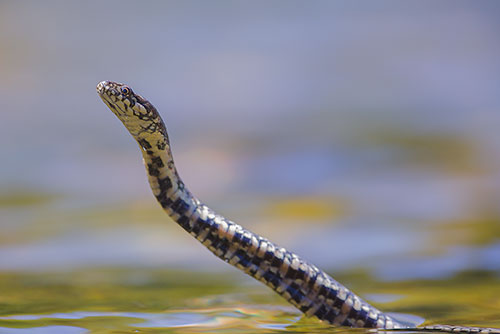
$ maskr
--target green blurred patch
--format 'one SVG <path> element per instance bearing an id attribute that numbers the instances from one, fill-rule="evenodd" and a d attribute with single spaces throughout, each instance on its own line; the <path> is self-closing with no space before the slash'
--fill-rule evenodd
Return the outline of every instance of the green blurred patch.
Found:
<path id="1" fill-rule="evenodd" d="M 450 246 L 458 245 L 469 246 L 483 246 L 500 242 L 500 217 L 494 214 L 490 216 L 479 217 L 472 219 L 467 219 L 447 222 L 439 224 L 434 224 L 433 231 L 434 241 L 439 248 L 444 249 Z"/>
<path id="2" fill-rule="evenodd" d="M 155 201 L 136 201 L 108 206 L 90 206 L 77 207 L 62 205 L 53 206 L 49 205 L 60 200 L 60 196 L 32 193 L 19 193 L 2 195 L 3 204 L 0 208 L 10 209 L 11 214 L 3 217 L 3 233 L 0 233 L 0 245 L 8 245 L 30 243 L 45 239 L 59 237 L 82 230 L 100 230 L 111 227 L 139 224 L 144 225 L 156 225 L 163 224 L 168 227 L 175 224 L 164 224 L 170 220 Z"/>
<path id="3" fill-rule="evenodd" d="M 53 201 L 59 197 L 57 195 L 33 191 L 13 190 L 5 190 L 0 193 L 0 208 L 16 208 L 28 206 L 38 206 L 47 204 Z"/>
<path id="4" fill-rule="evenodd" d="M 75 216 L 81 220 L 87 222 L 88 226 L 94 227 L 142 224 L 163 225 L 167 222 L 171 222 L 169 218 L 158 204 L 152 196 L 151 199 L 131 201 L 127 203 L 122 203 L 111 206 L 93 207 L 91 211 L 87 209 L 76 211 Z"/>
<path id="5" fill-rule="evenodd" d="M 450 173 L 482 173 L 484 168 L 481 163 L 477 148 L 470 138 L 449 133 L 439 132 L 416 132 L 411 129 L 405 129 L 394 127 L 371 129 L 359 132 L 354 142 L 358 145 L 382 146 L 388 148 L 393 148 L 398 150 L 396 157 L 398 161 L 418 167 L 429 167 L 441 169 Z"/>
<path id="6" fill-rule="evenodd" d="M 170 271 L 131 269 L 97 269 L 70 272 L 26 273 L 0 273 L 0 285 L 2 292 L 0 296 L 0 315 L 29 314 L 42 314 L 82 310 L 89 311 L 126 311 L 159 312 L 174 307 L 185 307 L 191 304 L 193 300 L 204 296 L 217 295 L 234 291 L 235 284 L 231 281 L 230 275 L 221 276 L 207 273 L 201 276 L 190 272 L 170 270 Z"/>
<path id="7" fill-rule="evenodd" d="M 288 220 L 309 221 L 329 221 L 343 216 L 347 209 L 347 204 L 340 199 L 328 197 L 324 197 L 302 196 L 304 197 L 271 198 L 266 201 L 266 206 L 263 210 L 264 213 L 272 218 L 280 218 Z"/>

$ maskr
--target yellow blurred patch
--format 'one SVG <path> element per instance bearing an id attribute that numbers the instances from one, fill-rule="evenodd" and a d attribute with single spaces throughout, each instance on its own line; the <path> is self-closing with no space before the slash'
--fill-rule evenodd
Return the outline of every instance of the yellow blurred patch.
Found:
<path id="1" fill-rule="evenodd" d="M 269 205 L 264 210 L 265 214 L 272 216 L 276 218 L 281 218 L 289 220 L 330 220 L 344 215 L 346 210 L 346 204 L 337 199 L 330 197 L 292 197 L 294 198 L 278 199 L 269 200 Z"/>

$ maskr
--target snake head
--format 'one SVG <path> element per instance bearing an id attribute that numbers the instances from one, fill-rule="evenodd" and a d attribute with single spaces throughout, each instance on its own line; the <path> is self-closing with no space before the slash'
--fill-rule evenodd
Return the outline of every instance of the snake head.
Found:
<path id="1" fill-rule="evenodd" d="M 122 122 L 135 139 L 139 141 L 156 134 L 162 136 L 166 136 L 166 131 L 165 126 L 156 109 L 152 104 L 141 96 L 134 93 L 132 89 L 127 85 L 110 81 L 102 81 L 96 86 L 97 92 L 103 101 L 109 108 Z"/>

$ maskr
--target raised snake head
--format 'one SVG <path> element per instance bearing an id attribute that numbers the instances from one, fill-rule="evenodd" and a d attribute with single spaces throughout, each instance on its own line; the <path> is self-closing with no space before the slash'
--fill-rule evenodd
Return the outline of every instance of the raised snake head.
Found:
<path id="1" fill-rule="evenodd" d="M 103 101 L 116 116 L 120 119 L 127 129 L 139 143 L 144 150 L 146 141 L 151 146 L 155 145 L 157 146 L 162 143 L 169 144 L 164 140 L 168 140 L 165 126 L 155 107 L 150 102 L 139 95 L 134 93 L 132 89 L 127 85 L 110 81 L 103 81 L 98 84 L 96 88 L 99 95 Z"/>

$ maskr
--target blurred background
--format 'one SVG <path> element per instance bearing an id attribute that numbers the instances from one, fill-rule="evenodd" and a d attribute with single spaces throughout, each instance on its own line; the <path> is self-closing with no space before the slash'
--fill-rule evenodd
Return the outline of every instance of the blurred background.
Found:
<path id="1" fill-rule="evenodd" d="M 179 172 L 190 190 L 216 211 L 291 250 L 332 273 L 362 271 L 379 282 L 427 279 L 450 279 L 468 271 L 496 277 L 497 288 L 500 267 L 500 5 L 497 1 L 332 1 L 240 2 L 218 1 L 77 1 L 0 1 L 0 15 L 0 271 L 5 273 L 78 271 L 104 267 L 191 270 L 210 272 L 235 271 L 211 255 L 161 211 L 150 191 L 137 144 L 97 96 L 94 86 L 103 79 L 126 83 L 156 106 L 166 122 Z"/>

